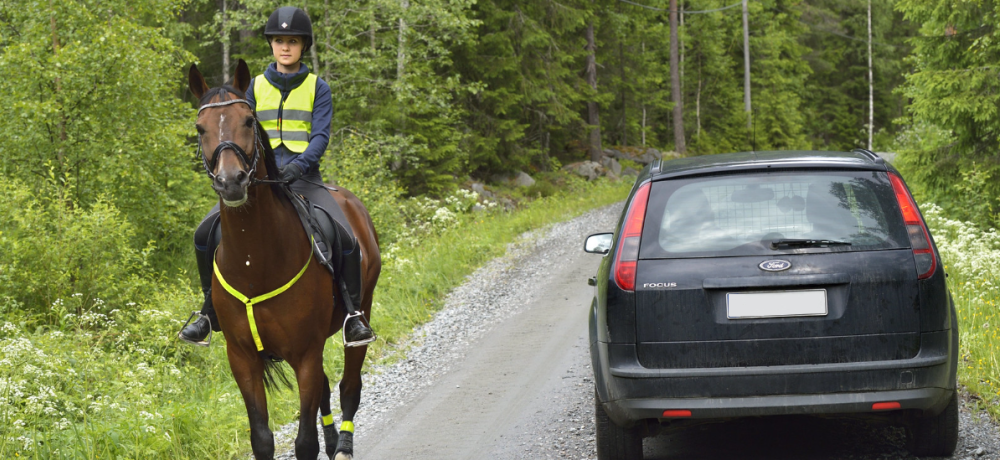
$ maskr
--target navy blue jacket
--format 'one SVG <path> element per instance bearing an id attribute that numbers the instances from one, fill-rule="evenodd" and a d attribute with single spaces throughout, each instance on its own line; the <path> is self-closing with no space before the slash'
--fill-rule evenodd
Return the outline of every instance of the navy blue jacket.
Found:
<path id="1" fill-rule="evenodd" d="M 283 145 L 278 146 L 275 151 L 278 166 L 283 167 L 289 163 L 293 163 L 300 167 L 304 174 L 318 173 L 320 160 L 325 152 L 329 142 L 332 113 L 332 94 L 328 85 L 323 79 L 318 77 L 312 115 L 311 130 L 308 147 L 302 154 L 296 154 L 290 151 Z M 284 98 L 303 82 L 310 71 L 305 64 L 301 64 L 298 72 L 294 74 L 285 74 L 278 71 L 275 63 L 271 63 L 264 73 L 265 77 L 270 84 L 281 91 Z M 255 77 L 251 82 L 246 94 L 246 99 L 252 108 L 256 107 L 253 91 Z"/>

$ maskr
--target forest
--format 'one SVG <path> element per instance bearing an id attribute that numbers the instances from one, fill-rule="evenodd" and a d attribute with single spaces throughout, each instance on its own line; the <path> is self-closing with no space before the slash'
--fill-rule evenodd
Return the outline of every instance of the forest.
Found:
<path id="1" fill-rule="evenodd" d="M 890 154 L 920 202 L 957 241 L 979 232 L 995 236 L 1000 178 L 1000 0 L 908 0 L 300 0 L 313 22 L 316 43 L 302 62 L 331 86 L 334 112 L 323 177 L 356 191 L 371 209 L 392 265 L 422 238 L 471 216 L 473 208 L 498 205 L 468 192 L 473 181 L 497 188 L 496 179 L 524 170 L 539 182 L 527 191 L 510 191 L 513 202 L 566 192 L 588 194 L 586 183 L 561 171 L 566 164 L 599 159 L 605 148 L 638 153 L 651 148 L 687 156 L 751 150 L 865 148 Z M 176 372 L 202 372 L 209 365 L 159 338 L 198 303 L 190 238 L 196 225 L 216 200 L 198 156 L 194 100 L 187 90 L 186 70 L 195 63 L 213 86 L 227 82 L 239 58 L 257 75 L 273 60 L 262 30 L 268 14 L 283 3 L 265 0 L 0 0 L 0 253 L 0 364 L 29 361 L 31 369 L 0 375 L 0 402 L 15 409 L 0 412 L 0 425 L 14 427 L 0 442 L 0 452 L 8 456 L 16 439 L 38 440 L 48 412 L 87 413 L 88 404 L 108 407 L 72 382 L 75 358 L 52 351 L 84 336 L 110 358 L 139 361 L 169 381 Z M 64 386 L 36 387 L 42 374 L 67 379 Z M 63 418 L 66 427 L 87 419 L 79 415 Z M 157 342 L 159 361 L 144 358 Z M 30 397 L 31 391 L 76 397 Z"/>
<path id="2" fill-rule="evenodd" d="M 470 179 L 486 180 L 498 173 L 556 171 L 564 164 L 593 157 L 604 147 L 657 149 L 697 155 L 753 149 L 849 149 L 861 147 L 900 153 L 899 167 L 908 168 L 919 194 L 989 228 L 1000 188 L 992 184 L 998 140 L 994 37 L 995 2 L 891 0 L 751 0 L 747 5 L 750 111 L 746 111 L 743 14 L 740 1 L 720 0 L 579 1 L 431 0 L 410 4 L 409 0 L 307 0 L 299 5 L 312 16 L 317 43 L 303 62 L 332 86 L 334 109 L 328 158 L 336 162 L 350 134 L 368 139 L 361 156 L 376 158 L 399 197 L 443 197 Z M 1 174 L 9 187 L 30 189 L 41 207 L 56 201 L 73 213 L 109 206 L 134 228 L 130 248 L 140 251 L 155 240 L 154 263 L 171 265 L 170 255 L 188 251 L 190 231 L 211 201 L 200 175 L 192 124 L 194 108 L 184 80 L 187 67 L 196 62 L 214 86 L 227 81 L 237 59 L 245 59 L 256 74 L 272 60 L 262 32 L 265 18 L 278 4 L 265 0 L 7 1 L 0 3 L 0 43 L 5 77 L 0 84 L 6 115 L 0 118 Z M 675 43 L 671 43 L 670 11 L 677 4 Z M 670 70 L 672 44 L 677 49 L 675 75 Z M 973 200 L 960 187 L 978 189 Z"/>

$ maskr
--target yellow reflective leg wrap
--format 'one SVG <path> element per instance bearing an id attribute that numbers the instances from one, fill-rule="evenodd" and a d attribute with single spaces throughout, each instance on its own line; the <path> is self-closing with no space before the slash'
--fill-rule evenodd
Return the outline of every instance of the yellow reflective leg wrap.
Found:
<path id="1" fill-rule="evenodd" d="M 332 412 L 331 414 L 323 416 L 322 417 L 322 422 L 323 426 L 329 426 L 333 424 L 334 422 L 334 418 Z"/>
<path id="2" fill-rule="evenodd" d="M 340 426 L 340 431 L 345 431 L 353 433 L 354 431 L 354 425 L 352 421 L 343 421 Z"/>

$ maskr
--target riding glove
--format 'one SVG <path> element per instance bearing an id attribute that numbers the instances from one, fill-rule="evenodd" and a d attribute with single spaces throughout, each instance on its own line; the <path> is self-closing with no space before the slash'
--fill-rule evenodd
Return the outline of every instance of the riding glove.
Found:
<path id="1" fill-rule="evenodd" d="M 297 165 L 293 163 L 289 163 L 289 164 L 279 169 L 280 176 L 280 180 L 290 184 L 295 181 L 302 177 L 303 173 L 302 169 Z"/>

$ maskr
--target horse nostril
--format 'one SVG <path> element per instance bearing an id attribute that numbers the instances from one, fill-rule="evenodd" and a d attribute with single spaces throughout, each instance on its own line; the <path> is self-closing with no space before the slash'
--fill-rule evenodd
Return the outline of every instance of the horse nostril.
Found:
<path id="1" fill-rule="evenodd" d="M 223 188 L 225 185 L 225 178 L 220 175 L 216 175 L 213 181 L 213 185 L 217 188 Z"/>
<path id="2" fill-rule="evenodd" d="M 242 185 L 247 183 L 249 178 L 247 173 L 246 172 L 241 170 L 237 174 L 237 182 Z"/>

